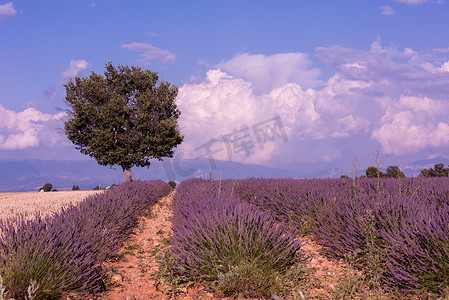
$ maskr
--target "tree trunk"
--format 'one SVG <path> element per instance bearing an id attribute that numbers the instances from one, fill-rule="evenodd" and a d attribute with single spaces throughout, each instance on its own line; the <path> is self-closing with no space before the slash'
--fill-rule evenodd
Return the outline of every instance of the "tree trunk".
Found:
<path id="1" fill-rule="evenodd" d="M 132 180 L 131 168 L 126 166 L 122 166 L 123 172 L 123 179 L 122 183 L 133 181 Z"/>

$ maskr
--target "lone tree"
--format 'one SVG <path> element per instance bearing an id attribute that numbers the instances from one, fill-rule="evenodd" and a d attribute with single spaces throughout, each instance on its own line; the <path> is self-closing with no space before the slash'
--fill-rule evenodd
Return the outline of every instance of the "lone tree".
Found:
<path id="1" fill-rule="evenodd" d="M 69 117 L 65 124 L 65 132 L 68 138 L 80 152 L 94 158 L 98 164 L 111 167 L 115 165 L 121 166 L 123 170 L 123 182 L 132 181 L 131 167 L 136 166 L 141 167 L 150 166 L 150 159 L 155 158 L 161 161 L 163 157 L 173 157 L 174 148 L 182 142 L 183 138 L 178 129 L 177 121 L 180 114 L 174 101 L 178 91 L 176 86 L 164 81 L 159 81 L 157 73 L 137 67 L 119 66 L 115 67 L 109 61 L 103 76 L 93 73 L 88 77 L 77 77 L 65 84 L 66 92 L 65 101 L 69 108 L 67 112 Z"/>
<path id="2" fill-rule="evenodd" d="M 383 173 L 379 171 L 378 167 L 373 166 L 369 166 L 366 170 L 366 177 L 371 178 L 379 178 L 384 176 L 384 174 Z"/>
<path id="3" fill-rule="evenodd" d="M 40 188 L 39 191 L 50 192 L 52 190 L 53 186 L 51 183 L 47 183 L 43 185 L 44 186 Z"/>

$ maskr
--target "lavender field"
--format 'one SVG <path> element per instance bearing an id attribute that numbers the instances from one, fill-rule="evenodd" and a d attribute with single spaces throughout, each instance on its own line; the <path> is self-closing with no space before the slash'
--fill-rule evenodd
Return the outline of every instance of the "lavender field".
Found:
<path id="1" fill-rule="evenodd" d="M 302 236 L 309 238 L 322 247 L 322 254 L 335 261 L 344 261 L 372 277 L 379 285 L 377 290 L 392 295 L 427 295 L 431 300 L 447 295 L 449 272 L 449 178 L 371 179 L 252 179 L 222 180 L 189 179 L 179 185 L 173 200 L 172 234 L 167 269 L 173 284 L 179 285 L 202 282 L 219 296 L 260 298 L 281 297 L 289 298 L 298 280 L 304 280 L 297 272 L 309 264 L 309 255 L 303 248 Z M 161 181 L 141 182 L 137 181 L 116 187 L 101 194 L 92 195 L 76 204 L 70 204 L 51 215 L 30 220 L 24 219 L 15 223 L 5 219 L 0 224 L 3 230 L 0 236 L 0 272 L 8 298 L 24 299 L 30 283 L 37 288 L 34 292 L 34 299 L 57 299 L 69 292 L 91 295 L 105 290 L 106 276 L 101 263 L 114 256 L 136 224 L 138 216 L 172 190 L 169 185 Z"/>
<path id="2" fill-rule="evenodd" d="M 224 293 L 268 297 L 275 292 L 281 292 L 276 279 L 288 273 L 291 266 L 298 263 L 307 264 L 306 256 L 297 237 L 307 235 L 323 247 L 324 254 L 330 258 L 349 261 L 359 269 L 367 271 L 380 282 L 382 291 L 389 292 L 407 291 L 414 293 L 418 291 L 438 295 L 447 293 L 449 271 L 449 178 L 413 178 L 409 179 L 309 179 L 305 180 L 283 179 L 257 179 L 210 181 L 202 179 L 192 179 L 183 182 L 178 188 L 174 201 L 172 252 L 176 265 L 174 271 L 178 276 L 194 280 L 202 279 L 212 282 Z M 245 272 L 246 285 L 236 285 L 232 291 L 225 285 L 240 282 Z M 262 269 L 264 274 L 276 274 L 272 278 L 259 276 L 257 271 Z"/>

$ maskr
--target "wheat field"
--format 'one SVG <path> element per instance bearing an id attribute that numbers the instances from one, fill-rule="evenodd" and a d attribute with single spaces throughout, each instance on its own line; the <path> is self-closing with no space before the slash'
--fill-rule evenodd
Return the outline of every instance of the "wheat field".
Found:
<path id="1" fill-rule="evenodd" d="M 44 216 L 52 213 L 71 203 L 75 204 L 90 195 L 103 192 L 104 191 L 61 191 L 57 192 L 33 192 L 11 193 L 0 193 L 0 219 L 12 219 L 22 214 L 27 219 L 33 219 L 38 211 L 43 216 Z"/>

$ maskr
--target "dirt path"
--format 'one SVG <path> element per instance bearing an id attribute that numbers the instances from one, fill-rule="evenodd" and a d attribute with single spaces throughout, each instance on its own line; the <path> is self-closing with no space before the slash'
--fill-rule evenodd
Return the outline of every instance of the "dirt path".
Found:
<path id="1" fill-rule="evenodd" d="M 154 280 L 154 274 L 158 270 L 157 255 L 168 247 L 168 242 L 171 235 L 172 201 L 174 191 L 171 194 L 163 198 L 152 208 L 150 213 L 140 218 L 139 223 L 133 234 L 120 251 L 120 261 L 106 263 L 106 267 L 109 271 L 111 278 L 111 286 L 109 291 L 100 296 L 103 299 L 114 300 L 137 300 L 160 299 L 172 299 L 174 298 L 168 286 L 163 286 Z M 175 299 L 214 299 L 213 295 L 201 289 L 185 289 L 185 291 L 177 295 Z"/>
<path id="2" fill-rule="evenodd" d="M 133 234 L 120 251 L 120 260 L 115 262 L 111 262 L 107 264 L 107 268 L 110 272 L 112 288 L 103 295 L 103 299 L 117 300 L 128 299 L 168 299 L 161 289 L 156 287 L 153 275 L 158 269 L 156 258 L 157 253 L 166 246 L 163 241 L 171 236 L 171 208 L 173 193 L 162 199 L 152 208 L 150 213 L 140 218 L 139 223 Z"/>

